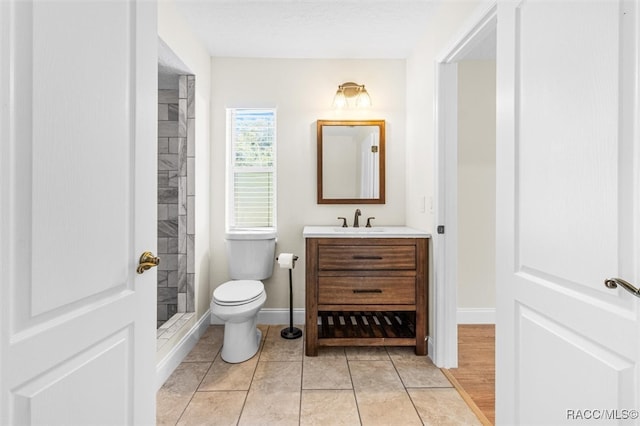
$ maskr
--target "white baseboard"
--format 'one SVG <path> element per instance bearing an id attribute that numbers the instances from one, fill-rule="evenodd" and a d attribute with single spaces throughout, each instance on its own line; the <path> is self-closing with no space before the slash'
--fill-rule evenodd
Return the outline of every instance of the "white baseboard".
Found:
<path id="1" fill-rule="evenodd" d="M 495 324 L 495 308 L 458 308 L 457 313 L 457 324 Z"/>
<path id="2" fill-rule="evenodd" d="M 156 368 L 156 391 L 160 388 L 172 373 L 193 348 L 209 326 L 210 320 L 210 314 L 208 310 L 194 325 L 180 341 L 158 364 Z"/>
<path id="3" fill-rule="evenodd" d="M 277 308 L 263 308 L 258 314 L 258 324 L 281 325 L 288 325 L 290 321 L 290 316 L 289 309 Z M 293 308 L 293 321 L 294 325 L 303 325 L 305 322 L 305 308 Z M 211 314 L 211 324 L 223 324 L 225 323 L 213 314 Z"/>

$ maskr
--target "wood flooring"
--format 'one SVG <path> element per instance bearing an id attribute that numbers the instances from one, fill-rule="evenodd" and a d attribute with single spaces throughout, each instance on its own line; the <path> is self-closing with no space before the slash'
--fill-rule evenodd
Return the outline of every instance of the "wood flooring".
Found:
<path id="1" fill-rule="evenodd" d="M 473 405 L 477 407 L 476 413 L 484 416 L 487 424 L 495 424 L 495 325 L 458 325 L 458 351 L 459 357 L 458 368 L 443 370 L 465 399 L 470 398 Z"/>

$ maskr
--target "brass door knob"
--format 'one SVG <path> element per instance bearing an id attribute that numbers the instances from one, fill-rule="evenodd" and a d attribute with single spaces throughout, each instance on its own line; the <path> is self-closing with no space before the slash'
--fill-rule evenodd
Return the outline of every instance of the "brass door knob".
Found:
<path id="1" fill-rule="evenodd" d="M 157 266 L 160 262 L 160 258 L 155 256 L 150 252 L 147 251 L 142 254 L 139 260 L 139 264 L 136 270 L 138 274 L 141 274 L 145 271 L 153 267 Z"/>

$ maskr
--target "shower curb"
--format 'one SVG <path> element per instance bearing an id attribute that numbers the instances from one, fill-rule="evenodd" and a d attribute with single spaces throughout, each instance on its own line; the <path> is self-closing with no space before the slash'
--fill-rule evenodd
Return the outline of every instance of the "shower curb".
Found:
<path id="1" fill-rule="evenodd" d="M 162 360 L 157 363 L 156 370 L 156 390 L 160 389 L 165 382 L 173 372 L 194 347 L 200 338 L 205 332 L 209 326 L 211 317 L 210 310 L 207 310 L 197 321 L 194 325 L 171 350 Z"/>

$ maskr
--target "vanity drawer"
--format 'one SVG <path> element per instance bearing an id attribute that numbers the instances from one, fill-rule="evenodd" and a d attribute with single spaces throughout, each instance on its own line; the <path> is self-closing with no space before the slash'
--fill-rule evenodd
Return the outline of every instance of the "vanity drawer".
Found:
<path id="1" fill-rule="evenodd" d="M 385 277 L 381 276 L 333 276 L 329 277 L 318 277 L 318 304 L 406 304 L 411 305 L 415 304 L 416 284 L 416 277 L 406 276 Z"/>
<path id="2" fill-rule="evenodd" d="M 363 245 L 320 245 L 318 248 L 318 264 L 319 270 L 416 270 L 416 250 L 414 245 L 393 245 L 385 246 Z"/>

